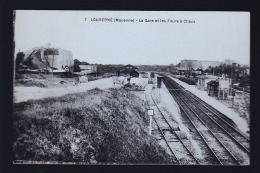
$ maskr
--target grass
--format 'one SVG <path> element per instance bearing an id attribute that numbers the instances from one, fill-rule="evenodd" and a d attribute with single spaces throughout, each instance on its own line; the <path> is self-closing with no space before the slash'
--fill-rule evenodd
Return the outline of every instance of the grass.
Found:
<path id="1" fill-rule="evenodd" d="M 168 154 L 158 145 L 157 141 L 149 136 L 148 132 L 149 120 L 146 114 L 145 103 L 137 97 L 131 94 L 127 98 L 124 89 L 114 89 L 104 90 L 95 89 L 83 93 L 71 94 L 56 98 L 50 98 L 19 103 L 14 104 L 14 137 L 13 135 L 14 142 L 13 146 L 14 160 L 52 161 L 79 162 L 91 163 L 91 160 L 100 163 L 166 163 L 171 161 Z"/>
<path id="2" fill-rule="evenodd" d="M 30 79 L 18 79 L 20 80 L 15 80 L 15 86 L 19 86 L 34 87 L 39 87 L 43 88 L 47 87 L 46 83 L 44 81 L 38 80 L 32 79 L 34 80 Z"/>
<path id="3" fill-rule="evenodd" d="M 19 74 L 15 73 L 15 79 L 33 79 L 31 78 L 36 79 L 45 79 L 46 77 L 46 75 L 44 74 L 39 73 L 37 74 L 28 74 L 30 73 L 26 74 Z"/>
<path id="4" fill-rule="evenodd" d="M 39 87 L 43 88 L 47 87 L 46 82 L 44 82 L 44 81 L 46 77 L 42 74 L 15 74 L 15 78 L 14 85 L 17 86 L 26 86 Z"/>

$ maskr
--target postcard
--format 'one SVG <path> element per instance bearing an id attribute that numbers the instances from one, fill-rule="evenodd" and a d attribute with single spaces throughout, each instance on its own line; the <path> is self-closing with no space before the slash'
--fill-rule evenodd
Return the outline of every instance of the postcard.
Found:
<path id="1" fill-rule="evenodd" d="M 250 165 L 250 12 L 158 11 L 115 11 L 15 10 L 14 15 L 14 53 L 13 118 L 13 164 L 68 164 L 101 165 L 148 165 L 152 164 L 175 165 Z"/>

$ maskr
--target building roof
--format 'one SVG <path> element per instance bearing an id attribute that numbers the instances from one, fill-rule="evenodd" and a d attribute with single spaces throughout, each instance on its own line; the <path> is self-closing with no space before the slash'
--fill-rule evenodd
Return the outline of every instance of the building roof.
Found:
<path id="1" fill-rule="evenodd" d="M 177 70 L 186 70 L 186 68 L 184 67 L 177 67 Z"/>
<path id="2" fill-rule="evenodd" d="M 213 67 L 218 66 L 222 63 L 219 61 L 208 61 L 192 60 L 182 60 L 180 64 L 180 67 L 184 67 L 187 71 L 190 68 L 196 69 L 200 68 L 204 70 L 208 68 L 209 66 Z"/>
<path id="3" fill-rule="evenodd" d="M 97 66 L 96 64 L 95 64 L 91 64 L 87 65 L 79 65 L 80 69 L 93 69 L 90 67 Z"/>
<path id="4" fill-rule="evenodd" d="M 196 71 L 202 71 L 204 69 L 200 68 L 197 68 Z"/>
<path id="5" fill-rule="evenodd" d="M 122 66 L 117 69 L 122 70 L 128 68 L 137 69 L 139 68 L 132 65 L 128 64 L 129 65 Z"/>
<path id="6" fill-rule="evenodd" d="M 220 83 L 214 80 L 212 80 L 208 82 L 207 85 L 218 86 L 219 84 Z"/>
<path id="7" fill-rule="evenodd" d="M 136 67 L 130 64 L 127 65 L 122 67 L 131 67 L 135 69 L 138 69 L 138 67 Z"/>

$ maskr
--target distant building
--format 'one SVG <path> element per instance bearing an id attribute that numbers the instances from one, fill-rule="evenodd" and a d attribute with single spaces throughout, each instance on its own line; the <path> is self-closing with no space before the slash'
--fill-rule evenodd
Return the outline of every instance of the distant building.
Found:
<path id="1" fill-rule="evenodd" d="M 209 96 L 217 96 L 218 94 L 218 90 L 219 82 L 215 81 L 216 80 L 212 80 L 208 82 L 207 85 L 207 92 Z"/>
<path id="2" fill-rule="evenodd" d="M 192 68 L 192 69 L 191 73 L 195 75 L 201 75 L 203 71 L 202 68 L 200 68 L 196 69 L 196 70 Z"/>
<path id="3" fill-rule="evenodd" d="M 182 75 L 180 74 L 185 74 L 186 70 L 186 68 L 182 67 L 180 67 L 180 65 L 176 67 L 176 69 L 175 73 L 179 74 Z"/>
<path id="4" fill-rule="evenodd" d="M 207 83 L 213 80 L 214 80 L 216 79 L 212 76 L 210 77 L 202 75 L 202 76 L 197 77 L 196 87 L 201 90 L 207 90 Z"/>
<path id="5" fill-rule="evenodd" d="M 134 77 L 139 77 L 139 72 L 136 71 L 137 68 L 138 70 L 138 68 L 132 65 L 129 64 L 125 66 L 119 67 L 117 71 L 118 75 L 121 75 L 122 74 Z"/>
<path id="6" fill-rule="evenodd" d="M 211 73 L 210 69 L 206 69 L 205 71 L 204 69 L 204 74 L 207 74 L 205 75 L 211 74 Z"/>
<path id="7" fill-rule="evenodd" d="M 139 72 L 138 72 L 134 70 L 133 69 L 130 73 L 130 76 L 133 77 L 139 77 Z"/>
<path id="8" fill-rule="evenodd" d="M 50 71 L 52 70 L 56 72 L 62 72 L 71 71 L 74 64 L 72 52 L 70 51 L 58 48 L 50 47 L 36 47 L 25 52 L 24 60 L 19 64 L 19 69 L 30 70 L 46 70 Z"/>
<path id="9" fill-rule="evenodd" d="M 79 67 L 81 71 L 81 73 L 88 74 L 96 74 L 97 72 L 97 64 L 90 64 L 88 65 L 79 65 Z"/>
<path id="10" fill-rule="evenodd" d="M 180 68 L 183 70 L 191 70 L 193 68 L 195 70 L 199 69 L 206 70 L 209 66 L 213 67 L 218 66 L 223 62 L 217 61 L 208 61 L 192 60 L 182 60 L 180 63 Z"/>
<path id="11" fill-rule="evenodd" d="M 129 64 L 120 68 L 124 70 L 124 71 L 128 72 L 138 69 L 138 68 L 132 65 Z"/>
<path id="12" fill-rule="evenodd" d="M 226 79 L 224 76 L 224 78 L 220 78 L 219 81 L 218 94 L 218 98 L 221 99 L 221 98 L 223 99 L 227 99 L 228 97 L 231 93 L 231 88 L 230 90 L 231 86 L 231 81 L 230 79 Z"/>
<path id="13" fill-rule="evenodd" d="M 222 78 L 217 78 L 219 79 L 209 81 L 208 83 L 207 81 L 207 92 L 209 96 L 216 96 L 220 99 L 227 99 L 228 97 L 231 93 L 231 81 L 230 79 Z M 199 82 L 203 82 L 203 80 L 201 81 Z M 205 80 L 207 79 L 203 79 Z M 202 84 L 203 86 L 203 83 Z"/>

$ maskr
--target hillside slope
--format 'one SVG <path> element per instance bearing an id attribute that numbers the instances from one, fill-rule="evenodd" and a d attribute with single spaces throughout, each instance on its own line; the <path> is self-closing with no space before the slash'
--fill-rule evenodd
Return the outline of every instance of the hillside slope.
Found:
<path id="1" fill-rule="evenodd" d="M 168 163 L 172 161 L 166 153 L 153 138 L 149 136 L 148 128 L 149 124 L 149 118 L 146 113 L 146 108 L 145 101 L 131 94 L 127 95 L 125 90 L 121 89 L 108 89 L 104 90 L 95 89 L 85 92 L 66 95 L 62 97 L 52 98 L 48 98 L 40 100 L 31 100 L 27 102 L 14 103 L 14 143 L 13 147 L 14 153 L 14 160 L 60 161 L 71 162 L 102 163 Z"/>

